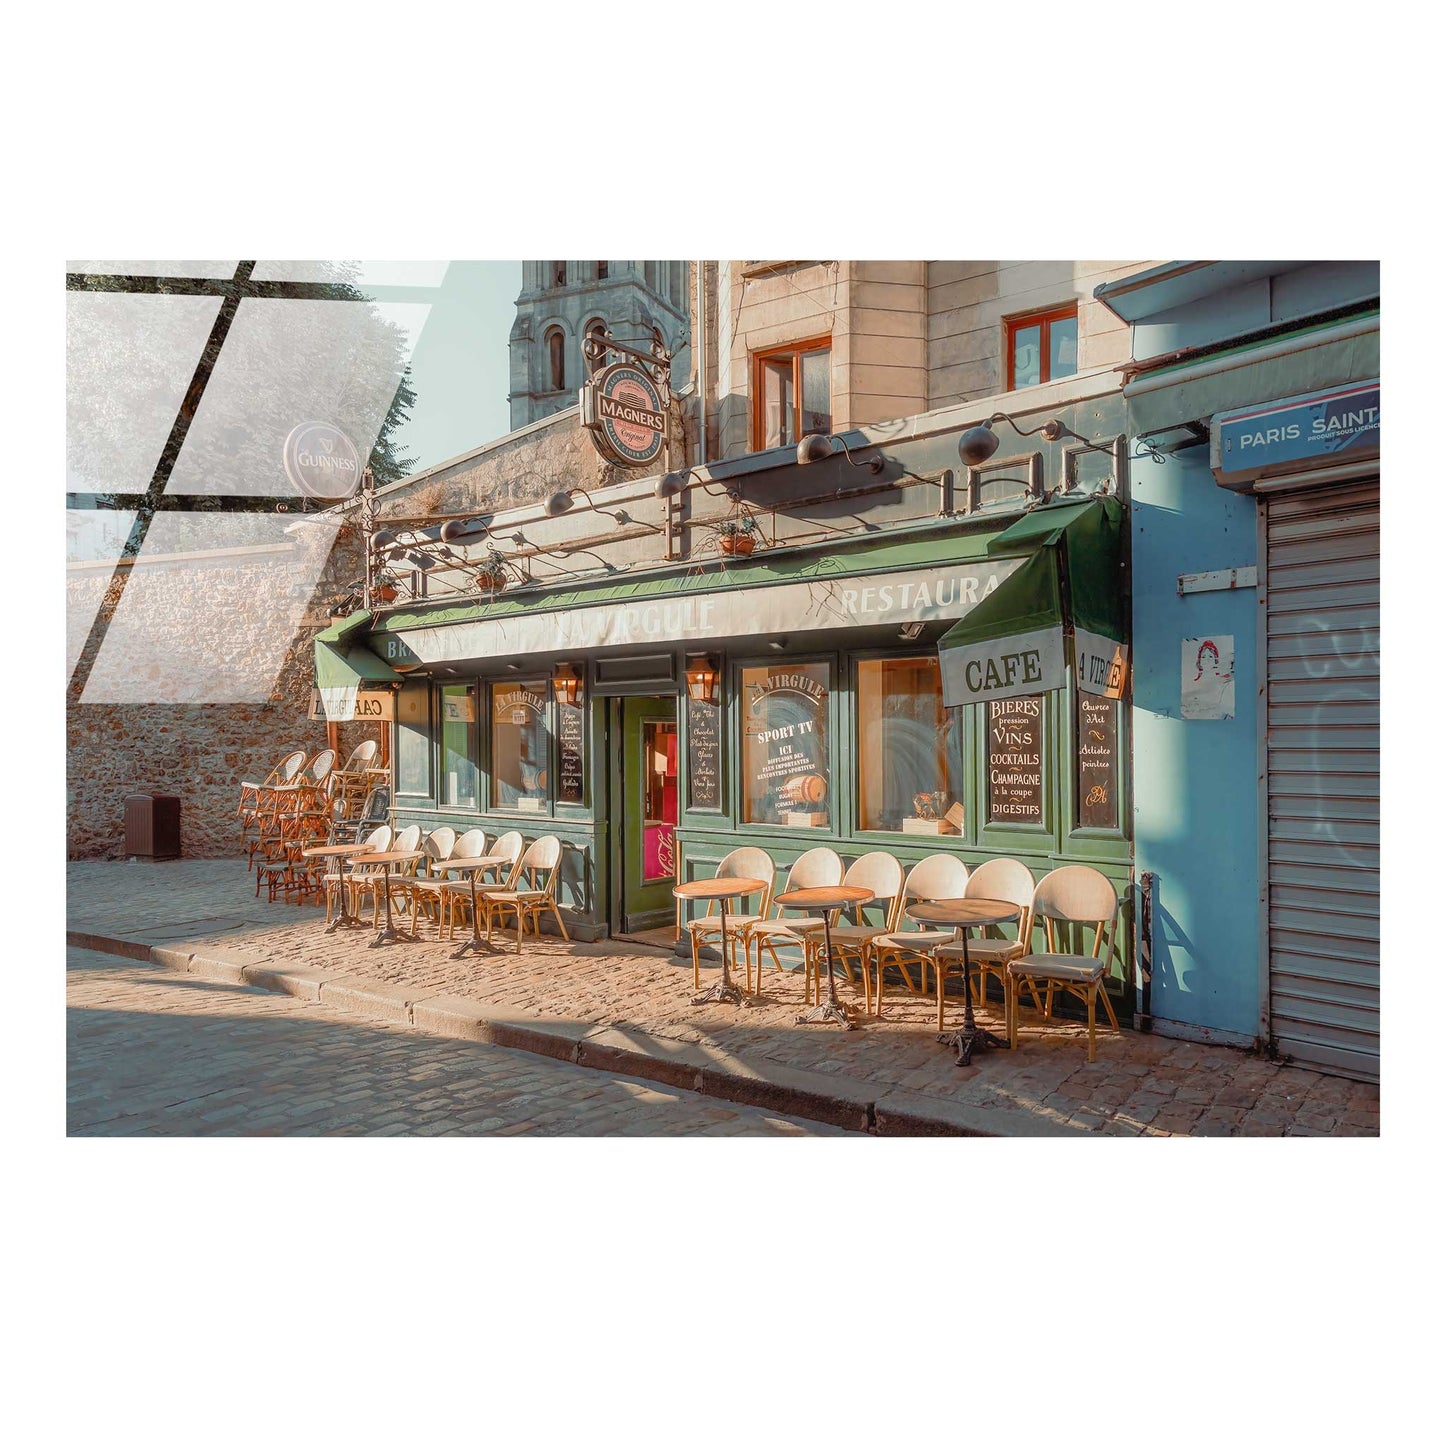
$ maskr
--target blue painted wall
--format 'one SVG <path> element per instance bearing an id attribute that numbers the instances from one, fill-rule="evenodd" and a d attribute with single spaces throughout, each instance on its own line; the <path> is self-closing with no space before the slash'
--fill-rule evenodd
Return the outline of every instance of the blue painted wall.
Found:
<path id="1" fill-rule="evenodd" d="M 1250 1036 L 1257 1034 L 1260 1005 L 1257 739 L 1256 590 L 1250 589 L 1177 595 L 1178 574 L 1256 565 L 1256 501 L 1219 488 L 1208 468 L 1207 446 L 1176 453 L 1164 465 L 1135 460 L 1132 469 L 1134 708 L 1134 820 L 1137 870 L 1156 873 L 1151 1012 L 1156 1019 Z M 1181 719 L 1181 645 L 1184 638 L 1232 634 L 1235 647 L 1235 717 L 1228 721 Z"/>

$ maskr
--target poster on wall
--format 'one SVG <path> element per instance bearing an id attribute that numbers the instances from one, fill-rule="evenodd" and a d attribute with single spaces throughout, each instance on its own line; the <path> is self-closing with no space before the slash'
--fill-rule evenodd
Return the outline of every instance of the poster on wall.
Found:
<path id="1" fill-rule="evenodd" d="M 1187 720 L 1223 720 L 1235 717 L 1234 670 L 1234 637 L 1230 635 L 1216 635 L 1209 637 L 1183 639 L 1181 658 L 1181 716 Z"/>
<path id="2" fill-rule="evenodd" d="M 719 705 L 708 701 L 688 699 L 688 762 L 689 806 L 695 810 L 720 811 L 722 807 L 721 790 Z"/>
<path id="3" fill-rule="evenodd" d="M 1080 693 L 1078 699 L 1077 742 L 1077 811 L 1079 827 L 1113 829 L 1118 826 L 1118 746 L 1117 705 L 1112 699 Z"/>
<path id="4" fill-rule="evenodd" d="M 585 802 L 585 782 L 584 763 L 585 749 L 584 726 L 585 708 L 581 705 L 572 705 L 558 702 L 556 706 L 559 762 L 558 802 L 581 804 Z"/>
<path id="5" fill-rule="evenodd" d="M 748 670 L 744 675 L 746 800 L 745 821 L 782 823 L 812 828 L 828 825 L 828 776 L 826 750 L 826 671 L 814 664 L 801 664 L 797 670 L 775 669 Z"/>
<path id="6" fill-rule="evenodd" d="M 1043 696 L 1026 696 L 988 702 L 988 822 L 1012 825 L 1043 825 Z"/>

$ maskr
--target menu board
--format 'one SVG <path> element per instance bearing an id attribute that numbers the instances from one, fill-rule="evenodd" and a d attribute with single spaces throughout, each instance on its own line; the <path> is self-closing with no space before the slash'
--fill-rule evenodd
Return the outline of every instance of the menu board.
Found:
<path id="1" fill-rule="evenodd" d="M 585 708 L 580 705 L 569 705 L 559 702 L 557 706 L 560 785 L 557 797 L 559 802 L 581 804 L 585 802 L 585 781 L 584 768 L 585 746 Z"/>
<path id="2" fill-rule="evenodd" d="M 689 806 L 693 809 L 721 811 L 722 807 L 721 787 L 720 708 L 715 703 L 688 699 L 688 748 Z"/>
<path id="3" fill-rule="evenodd" d="M 1033 696 L 988 701 L 988 822 L 1014 825 L 1043 825 L 1043 697 Z"/>
<path id="4" fill-rule="evenodd" d="M 1078 825 L 1082 827 L 1114 829 L 1118 826 L 1118 703 L 1112 699 L 1080 693 L 1078 697 L 1077 757 Z"/>

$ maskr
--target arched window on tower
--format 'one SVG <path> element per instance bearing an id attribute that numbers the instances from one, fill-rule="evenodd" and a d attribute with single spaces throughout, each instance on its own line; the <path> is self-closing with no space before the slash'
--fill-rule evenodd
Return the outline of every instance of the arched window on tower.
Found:
<path id="1" fill-rule="evenodd" d="M 565 346 L 563 334 L 560 329 L 554 328 L 547 334 L 547 347 L 550 389 L 555 392 L 565 389 Z"/>
<path id="2" fill-rule="evenodd" d="M 596 275 L 596 279 L 600 281 L 608 279 L 608 269 L 609 265 L 608 261 L 595 261 Z"/>
<path id="3" fill-rule="evenodd" d="M 548 263 L 551 286 L 558 288 L 565 287 L 567 283 L 566 260 L 553 260 Z"/>

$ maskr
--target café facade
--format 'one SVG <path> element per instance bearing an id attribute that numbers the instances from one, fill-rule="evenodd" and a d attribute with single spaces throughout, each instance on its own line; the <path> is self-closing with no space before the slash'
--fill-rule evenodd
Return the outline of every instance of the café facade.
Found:
<path id="1" fill-rule="evenodd" d="M 970 463 L 959 442 L 1018 397 L 1001 397 L 848 433 L 813 448 L 778 448 L 490 514 L 389 523 L 390 555 L 421 561 L 398 600 L 352 614 L 317 638 L 317 687 L 339 709 L 374 691 L 394 694 L 392 748 L 395 822 L 557 835 L 565 846 L 560 898 L 572 936 L 591 941 L 673 925 L 673 882 L 711 875 L 726 852 L 744 844 L 766 847 L 782 873 L 804 850 L 826 844 L 848 860 L 882 848 L 908 866 L 935 851 L 954 851 L 972 866 L 996 855 L 1023 859 L 1038 876 L 1065 862 L 1089 862 L 1110 876 L 1126 902 L 1112 989 L 1126 1012 L 1133 1004 L 1128 473 L 1123 404 L 1115 373 L 1094 373 L 1035 390 L 1028 409 L 992 424 L 998 447 Z"/>

